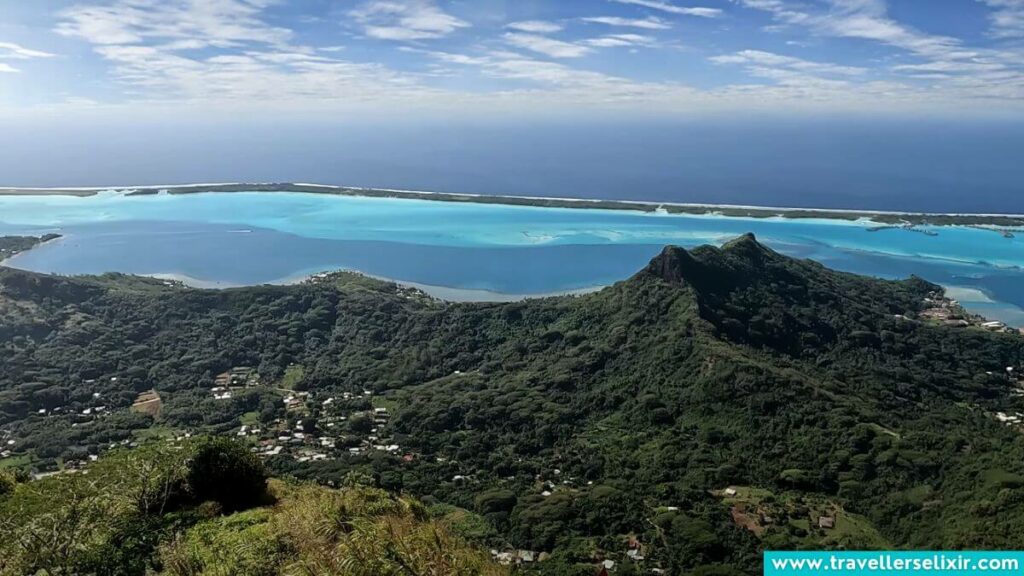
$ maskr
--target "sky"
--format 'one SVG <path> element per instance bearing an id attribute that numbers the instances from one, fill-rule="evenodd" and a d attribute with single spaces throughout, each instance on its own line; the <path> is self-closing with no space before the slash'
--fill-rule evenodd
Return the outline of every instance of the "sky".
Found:
<path id="1" fill-rule="evenodd" d="M 1024 0 L 29 0 L 0 0 L 0 117 L 10 122 L 38 118 L 72 122 L 91 117 L 194 120 L 223 117 L 328 116 L 335 118 L 512 117 L 623 116 L 839 115 L 1021 118 L 1024 113 Z"/>
<path id="2" fill-rule="evenodd" d="M 1024 0 L 0 0 L 0 186 L 95 186 L 237 181 L 287 181 L 469 192 L 882 209 L 1020 211 L 1019 186 L 1024 173 Z"/>

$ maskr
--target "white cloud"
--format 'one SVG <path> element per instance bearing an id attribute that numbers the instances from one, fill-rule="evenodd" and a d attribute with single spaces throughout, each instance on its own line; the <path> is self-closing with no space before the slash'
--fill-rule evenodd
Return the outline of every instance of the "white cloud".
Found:
<path id="1" fill-rule="evenodd" d="M 580 20 L 585 22 L 601 24 L 618 27 L 628 27 L 651 30 L 663 30 L 670 29 L 671 25 L 660 19 L 652 17 L 643 19 L 635 19 L 610 16 L 604 17 L 585 17 Z"/>
<path id="2" fill-rule="evenodd" d="M 343 106 L 370 101 L 432 99 L 438 92 L 420 84 L 416 77 L 397 73 L 379 65 L 356 63 L 310 54 L 304 51 L 250 51 L 242 53 L 221 54 L 205 58 L 191 58 L 150 46 L 126 45 L 97 47 L 97 51 L 114 65 L 114 77 L 130 87 L 129 94 L 136 94 L 146 100 L 164 100 L 178 102 L 202 102 L 293 106 L 299 103 L 333 103 Z"/>
<path id="3" fill-rule="evenodd" d="M 957 50 L 961 43 L 957 38 L 925 34 L 903 25 L 888 17 L 885 0 L 826 0 L 830 10 L 814 12 L 807 10 L 805 4 L 790 4 L 781 0 L 737 0 L 741 4 L 750 8 L 766 11 L 772 14 L 776 20 L 786 25 L 807 27 L 816 35 L 871 40 L 910 51 L 922 56 L 934 56 Z"/>
<path id="4" fill-rule="evenodd" d="M 405 52 L 417 53 L 426 55 L 436 60 L 449 64 L 465 65 L 469 66 L 474 65 L 481 66 L 491 61 L 486 57 L 479 57 L 463 54 L 439 51 L 426 50 L 405 46 L 398 49 Z"/>
<path id="5" fill-rule="evenodd" d="M 485 75 L 511 80 L 528 81 L 538 84 L 539 89 L 492 92 L 482 96 L 488 102 L 508 110 L 515 106 L 537 107 L 544 110 L 592 108 L 605 110 L 622 108 L 681 113 L 726 111 L 741 109 L 746 111 L 791 109 L 803 111 L 816 110 L 863 110 L 867 105 L 876 110 L 919 110 L 928 105 L 943 106 L 941 99 L 929 91 L 898 83 L 874 82 L 856 84 L 841 80 L 822 79 L 792 70 L 778 70 L 775 84 L 738 84 L 703 90 L 673 82 L 640 82 L 617 76 L 574 68 L 560 62 L 541 61 L 505 52 L 492 52 L 478 64 Z M 481 101 L 465 101 L 466 106 L 479 105 Z"/>
<path id="6" fill-rule="evenodd" d="M 514 22 L 506 25 L 507 28 L 522 32 L 538 34 L 554 33 L 562 30 L 563 26 L 554 22 L 532 20 L 530 21 L 524 21 Z"/>
<path id="7" fill-rule="evenodd" d="M 24 60 L 55 57 L 54 54 L 27 48 L 11 42 L 0 42 L 0 60 Z M 4 62 L 0 61 L 0 74 L 13 74 L 20 73 L 22 70 Z"/>
<path id="8" fill-rule="evenodd" d="M 992 34 L 999 38 L 1024 38 L 1024 0 L 978 0 L 993 9 L 990 18 L 992 25 Z"/>
<path id="9" fill-rule="evenodd" d="M 631 42 L 611 37 L 604 37 L 600 38 L 595 38 L 586 40 L 585 43 L 589 46 L 601 48 L 629 47 L 635 45 Z"/>
<path id="10" fill-rule="evenodd" d="M 672 4 L 666 1 L 656 0 L 611 0 L 620 3 L 640 6 L 673 14 L 684 15 L 708 18 L 715 18 L 722 15 L 722 10 L 717 8 L 699 7 L 685 7 Z"/>
<path id="11" fill-rule="evenodd" d="M 334 58 L 312 47 L 291 44 L 292 31 L 267 25 L 262 12 L 273 0 L 118 0 L 110 5 L 79 5 L 60 13 L 59 33 L 82 38 L 93 44 L 95 52 L 111 65 L 110 76 L 125 87 L 125 96 L 132 101 L 175 103 L 247 103 L 291 105 L 298 103 L 333 103 L 342 106 L 378 99 L 433 99 L 439 91 L 423 86 L 416 75 L 398 73 L 378 64 L 356 63 Z M 415 26 L 428 27 L 422 20 L 415 20 Z M 194 54 L 197 48 L 208 49 L 200 55 Z"/>
<path id="12" fill-rule="evenodd" d="M 94 44 L 118 45 L 123 44 L 135 44 L 155 39 L 177 42 L 182 48 L 230 47 L 248 44 L 284 44 L 290 39 L 292 31 L 266 24 L 259 19 L 260 12 L 270 4 L 272 0 L 119 0 L 110 4 L 98 5 L 76 5 L 61 12 L 57 32 L 63 35 L 82 38 Z"/>
<path id="13" fill-rule="evenodd" d="M 26 48 L 14 43 L 6 42 L 0 42 L 0 59 L 17 59 L 21 60 L 39 58 L 50 58 L 55 56 L 54 54 L 32 49 Z"/>
<path id="14" fill-rule="evenodd" d="M 912 61 L 908 63 L 896 63 L 890 68 L 894 73 L 903 74 L 916 81 L 932 80 L 928 90 L 950 100 L 1001 99 L 1024 100 L 1024 65 L 1020 54 L 1010 50 L 969 47 L 961 39 L 925 33 L 890 18 L 885 0 L 827 0 L 830 10 L 816 12 L 812 5 L 781 0 L 735 0 L 742 5 L 771 13 L 776 21 L 784 25 L 804 27 L 819 36 L 857 39 L 875 42 L 904 52 Z M 982 0 L 996 9 L 994 22 L 1002 22 L 995 27 L 995 33 L 1009 36 L 1015 22 L 1013 13 L 1023 0 Z"/>
<path id="15" fill-rule="evenodd" d="M 517 33 L 507 33 L 503 36 L 507 42 L 514 46 L 549 56 L 553 58 L 577 58 L 587 55 L 591 51 L 588 47 L 533 34 Z"/>
<path id="16" fill-rule="evenodd" d="M 469 23 L 445 12 L 431 0 L 372 0 L 351 11 L 350 15 L 361 25 L 366 36 L 378 39 L 404 41 L 435 39 L 449 35 L 459 29 L 470 27 Z"/>
<path id="17" fill-rule="evenodd" d="M 550 89 L 563 90 L 585 86 L 594 87 L 600 84 L 630 84 L 627 80 L 599 73 L 573 68 L 561 63 L 539 60 L 515 52 L 500 50 L 494 50 L 479 56 L 471 56 L 446 52 L 408 49 L 423 54 L 441 62 L 477 66 L 485 76 L 510 80 L 520 80 L 543 85 Z M 539 94 L 535 88 L 529 91 L 534 95 Z M 514 93 L 510 91 L 501 93 L 507 95 Z"/>
<path id="18" fill-rule="evenodd" d="M 847 66 L 824 62 L 811 61 L 764 51 L 752 50 L 744 50 L 733 54 L 717 56 L 709 59 L 715 64 L 737 64 L 744 65 L 764 76 L 769 76 L 775 73 L 766 72 L 771 69 L 784 69 L 806 73 L 851 76 L 864 74 L 867 70 L 861 67 Z"/>
<path id="19" fill-rule="evenodd" d="M 976 72 L 987 72 L 1003 70 L 1006 68 L 1003 65 L 995 63 L 937 60 L 919 64 L 909 64 L 892 66 L 892 69 L 898 71 L 933 73 Z M 917 74 L 918 78 L 922 75 Z"/>
<path id="20" fill-rule="evenodd" d="M 657 112 L 752 109 L 923 110 L 929 106 L 957 109 L 971 103 L 1019 108 L 1024 100 L 1024 84 L 1019 73 L 1020 54 L 968 48 L 958 41 L 926 35 L 891 20 L 878 0 L 829 0 L 831 10 L 811 11 L 815 4 L 802 0 L 794 6 L 780 0 L 735 0 L 769 12 L 775 22 L 788 28 L 803 27 L 819 37 L 838 36 L 877 41 L 906 50 L 907 59 L 889 59 L 880 73 L 904 74 L 906 82 L 870 80 L 878 76 L 863 68 L 751 50 L 721 55 L 712 60 L 721 65 L 742 66 L 754 79 L 748 82 L 701 89 L 688 86 L 682 75 L 651 82 L 585 68 L 590 59 L 574 60 L 603 48 L 655 45 L 657 39 L 643 34 L 612 34 L 567 41 L 514 29 L 497 31 L 494 37 L 467 44 L 454 37 L 441 51 L 428 50 L 424 44 L 402 44 L 396 48 L 410 54 L 400 70 L 387 67 L 396 47 L 370 42 L 379 51 L 370 63 L 345 60 L 345 52 L 300 42 L 293 31 L 269 24 L 267 10 L 276 0 L 77 0 L 83 3 L 58 13 L 60 33 L 88 41 L 109 67 L 110 84 L 124 89 L 118 99 L 127 107 L 179 106 L 196 110 L 244 109 L 394 111 L 428 109 L 462 112 L 523 109 L 556 112 L 587 107 Z M 349 15 L 367 37 L 412 40 L 439 38 L 470 26 L 426 1 L 373 0 L 360 3 Z M 669 24 L 656 18 L 634 19 L 601 16 L 573 20 L 624 28 L 620 31 L 662 30 Z M 655 4 L 681 10 L 681 4 L 649 0 L 629 1 L 633 5 Z M 0 63 L 2 73 L 18 71 Z M 439 84 L 439 78 L 458 78 Z"/>
<path id="21" fill-rule="evenodd" d="M 650 36 L 635 34 L 613 34 L 597 38 L 589 39 L 584 41 L 587 45 L 595 47 L 604 47 L 608 48 L 621 47 L 650 46 L 655 45 L 655 39 Z"/>
<path id="22" fill-rule="evenodd" d="M 575 69 L 560 63 L 542 61 L 524 57 L 498 58 L 490 62 L 486 67 L 486 73 L 492 76 L 508 79 L 526 80 L 539 83 L 557 86 L 561 88 L 572 87 L 578 87 L 582 85 L 592 86 L 610 81 L 611 77 L 599 73 Z"/>

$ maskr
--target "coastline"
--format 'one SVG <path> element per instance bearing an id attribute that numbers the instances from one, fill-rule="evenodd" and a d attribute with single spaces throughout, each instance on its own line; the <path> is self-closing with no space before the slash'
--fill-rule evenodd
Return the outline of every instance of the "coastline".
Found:
<path id="1" fill-rule="evenodd" d="M 249 287 L 257 285 L 282 286 L 313 282 L 325 276 L 340 272 L 354 273 L 364 277 L 417 290 L 438 301 L 453 303 L 504 303 L 546 298 L 583 295 L 600 291 L 608 285 L 602 285 L 538 293 L 504 293 L 485 289 L 463 288 L 428 284 L 391 278 L 367 273 L 351 268 L 328 269 L 314 268 L 299 271 L 287 276 L 255 284 L 203 279 L 176 272 L 140 274 L 135 275 L 198 289 L 221 290 Z M 960 301 L 972 312 L 988 318 L 996 317 L 1011 326 L 1024 327 L 1024 309 L 1014 304 L 1000 301 L 983 289 L 951 283 L 942 283 L 950 296 Z M 7 256 L 0 261 L 0 267 L 19 269 L 18 262 L 21 256 L 45 244 L 62 240 L 66 240 L 66 236 L 53 235 L 50 239 L 41 238 L 30 246 L 25 246 L 18 252 Z M 1 237 L 17 239 L 22 237 Z"/>
<path id="2" fill-rule="evenodd" d="M 0 266 L 5 266 L 12 267 L 8 264 L 15 260 L 21 255 L 44 245 L 65 239 L 63 235 L 51 233 L 39 236 L 6 236 L 0 235 Z M 22 246 L 14 247 L 6 245 L 9 240 L 17 240 L 22 242 Z"/>
<path id="3" fill-rule="evenodd" d="M 481 289 L 458 288 L 398 280 L 365 273 L 357 270 L 347 269 L 341 269 L 290 276 L 262 284 L 276 286 L 296 285 L 311 281 L 320 275 L 347 272 L 380 281 L 418 290 L 438 300 L 455 303 L 504 303 L 555 297 L 581 295 L 598 292 L 607 286 L 599 286 L 546 293 L 532 294 L 510 294 Z M 177 273 L 155 273 L 140 276 L 166 281 L 177 282 L 190 288 L 219 290 L 252 287 L 246 284 L 237 284 L 204 280 Z"/>
<path id="4" fill-rule="evenodd" d="M 417 290 L 436 300 L 447 303 L 507 303 L 538 299 L 584 295 L 599 292 L 609 286 L 603 285 L 537 294 L 510 294 L 481 289 L 458 288 L 405 281 L 374 275 L 351 269 L 337 269 L 337 270 L 303 273 L 256 285 L 205 280 L 178 273 L 134 274 L 139 277 L 168 282 L 177 283 L 186 288 L 208 290 L 227 290 L 259 286 L 286 286 L 314 282 L 321 276 L 344 272 Z M 987 314 L 995 310 L 1000 310 L 1006 324 L 1024 330 L 1024 310 L 1011 304 L 1004 304 L 993 299 L 984 291 L 977 288 L 952 285 L 942 285 L 948 296 L 962 302 L 969 311 L 988 318 Z M 0 262 L 0 267 L 18 268 L 9 264 L 17 258 L 12 257 Z"/>
<path id="5" fill-rule="evenodd" d="M 228 193 L 245 192 L 290 192 L 376 198 L 408 199 L 548 208 L 621 210 L 660 214 L 678 214 L 757 218 L 820 219 L 858 221 L 865 220 L 882 225 L 900 226 L 914 229 L 919 226 L 971 226 L 1012 237 L 1014 232 L 1024 232 L 1024 214 L 899 212 L 851 209 L 812 208 L 666 202 L 502 195 L 338 186 L 310 183 L 204 183 L 190 184 L 135 186 L 40 188 L 22 187 L 0 187 L 0 196 L 66 196 L 87 197 L 106 192 L 119 192 L 129 197 L 163 194 Z"/>

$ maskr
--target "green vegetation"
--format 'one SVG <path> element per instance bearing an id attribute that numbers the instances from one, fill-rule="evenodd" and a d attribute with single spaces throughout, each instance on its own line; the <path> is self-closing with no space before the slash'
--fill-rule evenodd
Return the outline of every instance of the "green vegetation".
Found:
<path id="1" fill-rule="evenodd" d="M 264 493 L 267 478 L 263 464 L 258 457 L 245 448 L 228 439 L 209 439 L 197 444 L 189 460 L 189 469 L 186 481 L 196 498 L 201 501 L 214 501 L 228 511 L 242 510 L 257 504 Z"/>
<path id="2" fill-rule="evenodd" d="M 246 449 L 227 440 L 203 438 L 192 442 L 113 453 L 89 467 L 88 474 L 65 475 L 18 485 L 11 474 L 0 472 L 0 575 L 37 575 L 91 574 L 193 576 L 234 574 L 250 576 L 301 574 L 331 574 L 341 576 L 379 576 L 415 574 L 496 575 L 507 573 L 491 563 L 487 554 L 473 549 L 451 531 L 444 517 L 432 517 L 421 503 L 363 485 L 338 491 L 307 484 L 272 481 L 269 485 L 262 465 Z"/>
<path id="3" fill-rule="evenodd" d="M 48 234 L 40 237 L 28 236 L 0 236 L 0 262 L 19 253 L 29 250 L 42 243 L 50 241 L 61 237 L 56 234 Z"/>
<path id="4" fill-rule="evenodd" d="M 274 484 L 278 502 L 273 508 L 264 508 L 198 523 L 183 536 L 161 547 L 160 558 L 169 576 L 193 576 L 228 573 L 254 575 L 301 574 L 329 574 L 341 576 L 395 576 L 412 574 L 479 575 L 500 575 L 508 572 L 491 563 L 488 554 L 467 547 L 464 540 L 452 534 L 443 520 L 432 519 L 424 506 L 415 500 L 393 496 L 380 489 L 359 487 L 336 491 L 317 487 Z"/>
<path id="5" fill-rule="evenodd" d="M 252 426 L 257 426 L 260 420 L 260 414 L 254 411 L 242 414 L 239 418 L 239 422 L 241 425 Z"/>
<path id="6" fill-rule="evenodd" d="M 27 469 L 32 464 L 33 459 L 31 454 L 20 454 L 12 456 L 6 458 L 0 459 L 0 470 L 9 469 Z"/>
<path id="7" fill-rule="evenodd" d="M 1007 367 L 1024 365 L 1024 340 L 1019 335 L 943 326 L 917 318 L 941 289 L 917 278 L 891 283 L 832 271 L 818 264 L 781 257 L 747 236 L 719 248 L 667 249 L 636 276 L 595 294 L 503 304 L 450 304 L 354 274 L 339 274 L 304 285 L 204 291 L 124 276 L 60 278 L 0 268 L 0 437 L 15 455 L 31 454 L 36 473 L 138 442 L 137 432 L 156 425 L 197 434 L 235 434 L 258 423 L 257 449 L 278 445 L 282 452 L 263 452 L 273 474 L 331 485 L 360 484 L 420 498 L 427 510 L 409 512 L 489 549 L 534 557 L 521 568 L 553 575 L 592 574 L 599 560 L 613 559 L 623 575 L 660 567 L 672 573 L 758 573 L 761 549 L 815 547 L 1024 548 L 1024 439 L 1018 426 L 994 416 L 1024 412 L 1024 402 Z M 200 548 L 250 540 L 265 555 L 293 537 L 278 527 L 276 508 L 208 519 L 152 546 L 201 574 L 210 567 Z M 216 375 L 240 366 L 254 367 L 262 385 L 232 387 L 230 399 L 211 395 Z M 164 405 L 158 419 L 127 410 L 139 392 L 157 389 Z M 251 506 L 250 496 L 236 503 L 209 487 L 227 511 Z M 278 389 L 296 365 L 303 369 L 292 390 Z M 174 443 L 156 439 L 140 451 Z"/>
<path id="8" fill-rule="evenodd" d="M 888 549 L 892 546 L 865 517 L 844 509 L 841 503 L 827 495 L 789 491 L 776 493 L 762 488 L 739 486 L 731 486 L 717 493 L 729 510 L 735 524 L 751 532 L 763 541 L 766 548 L 779 548 L 814 549 L 831 548 L 856 550 L 875 549 Z M 832 525 L 824 529 L 820 524 L 821 517 L 832 518 Z"/>
<path id="9" fill-rule="evenodd" d="M 4 497 L 15 490 L 17 481 L 15 475 L 5 470 L 0 470 L 0 498 Z"/>
<path id="10" fill-rule="evenodd" d="M 291 365 L 285 369 L 281 384 L 281 388 L 292 390 L 296 389 L 302 381 L 305 373 L 303 366 Z"/>

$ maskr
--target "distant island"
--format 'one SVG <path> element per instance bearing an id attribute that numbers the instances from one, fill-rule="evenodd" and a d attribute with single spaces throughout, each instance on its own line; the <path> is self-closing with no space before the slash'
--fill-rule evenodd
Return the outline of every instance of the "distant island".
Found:
<path id="1" fill-rule="evenodd" d="M 702 204 L 623 200 L 582 199 L 559 197 L 541 197 L 439 192 L 282 182 L 278 183 L 218 183 L 178 185 L 76 188 L 0 188 L 0 195 L 65 195 L 86 197 L 112 190 L 124 192 L 129 196 L 145 196 L 163 193 L 176 194 L 249 192 L 290 192 L 380 198 L 389 198 L 554 208 L 628 210 L 651 213 L 702 215 L 715 215 L 728 217 L 855 220 L 868 220 L 883 225 L 878 228 L 899 227 L 914 229 L 918 226 L 966 226 L 992 230 L 1010 238 L 1024 226 L 1024 215 L 1014 214 L 915 213 L 905 212 Z"/>

